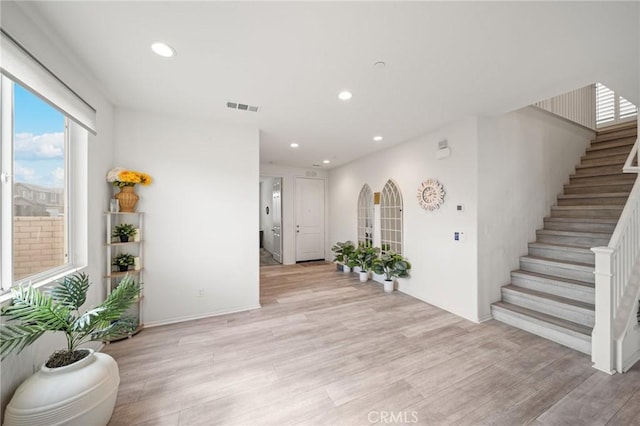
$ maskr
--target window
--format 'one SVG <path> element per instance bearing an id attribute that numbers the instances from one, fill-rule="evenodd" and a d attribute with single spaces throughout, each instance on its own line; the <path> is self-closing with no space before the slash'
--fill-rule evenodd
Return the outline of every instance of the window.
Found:
<path id="1" fill-rule="evenodd" d="M 373 246 L 373 234 L 374 212 L 373 194 L 369 186 L 365 184 L 361 190 L 358 199 L 358 220 L 357 224 L 358 228 L 358 243 L 368 246 Z"/>
<path id="2" fill-rule="evenodd" d="M 11 283 L 31 279 L 51 270 L 61 270 L 68 266 L 69 258 L 68 241 L 69 227 L 66 204 L 62 202 L 57 216 L 51 216 L 46 203 L 47 191 L 67 192 L 66 178 L 67 172 L 68 144 L 67 121 L 65 116 L 19 84 L 4 77 L 0 88 L 7 100 L 5 116 L 11 116 L 13 132 L 8 139 L 2 138 L 3 152 L 12 152 L 12 162 L 9 166 L 12 171 L 14 192 L 21 193 L 23 197 L 13 197 L 13 206 L 10 219 L 12 239 Z M 3 186 L 3 191 L 9 190 Z"/>
<path id="3" fill-rule="evenodd" d="M 634 119 L 638 114 L 638 110 L 637 106 L 633 104 L 623 97 L 618 95 L 608 87 L 601 83 L 596 83 L 596 121 L 597 127 L 607 126 Z"/>
<path id="4" fill-rule="evenodd" d="M 393 252 L 401 254 L 402 250 L 402 197 L 398 187 L 390 179 L 386 184 L 381 194 L 380 215 L 381 213 L 381 246 L 382 252 Z"/>
<path id="5" fill-rule="evenodd" d="M 95 110 L 45 67 L 1 28 L 0 73 L 0 199 L 6 208 L 0 209 L 0 268 L 1 290 L 7 290 L 16 283 L 29 282 L 35 285 L 41 285 L 85 266 L 88 258 L 87 229 L 87 155 L 88 131 L 95 132 Z"/>

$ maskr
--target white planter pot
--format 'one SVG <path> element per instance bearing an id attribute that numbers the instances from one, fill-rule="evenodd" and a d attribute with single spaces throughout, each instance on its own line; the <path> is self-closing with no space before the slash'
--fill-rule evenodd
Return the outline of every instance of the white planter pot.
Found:
<path id="1" fill-rule="evenodd" d="M 349 266 L 345 265 L 343 265 L 343 272 L 345 273 L 349 273 L 351 272 L 351 268 Z"/>
<path id="2" fill-rule="evenodd" d="M 367 282 L 369 278 L 369 274 L 368 271 L 360 271 L 359 274 L 360 282 Z"/>
<path id="3" fill-rule="evenodd" d="M 19 386 L 7 406 L 4 417 L 4 426 L 44 426 L 61 425 L 70 426 L 105 425 L 109 422 L 115 405 L 120 378 L 117 363 L 110 355 L 95 352 L 89 349 L 91 354 L 76 363 L 67 366 L 52 369 L 44 366 Z"/>
<path id="4" fill-rule="evenodd" d="M 393 292 L 394 288 L 394 281 L 392 280 L 384 280 L 384 284 L 383 282 L 385 292 L 389 293 Z"/>

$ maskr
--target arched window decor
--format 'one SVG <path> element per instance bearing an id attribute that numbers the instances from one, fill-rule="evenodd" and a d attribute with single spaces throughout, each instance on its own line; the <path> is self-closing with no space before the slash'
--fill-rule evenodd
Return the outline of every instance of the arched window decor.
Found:
<path id="1" fill-rule="evenodd" d="M 370 187 L 366 183 L 361 190 L 358 199 L 358 214 L 357 218 L 358 234 L 358 243 L 371 246 L 373 245 L 374 207 L 373 193 Z"/>
<path id="2" fill-rule="evenodd" d="M 403 217 L 402 212 L 403 206 L 401 193 L 396 185 L 391 179 L 386 184 L 382 191 L 381 196 L 380 212 L 381 216 L 381 247 L 383 252 L 387 252 L 391 251 L 401 254 L 403 237 L 402 233 L 403 225 L 402 226 Z"/>

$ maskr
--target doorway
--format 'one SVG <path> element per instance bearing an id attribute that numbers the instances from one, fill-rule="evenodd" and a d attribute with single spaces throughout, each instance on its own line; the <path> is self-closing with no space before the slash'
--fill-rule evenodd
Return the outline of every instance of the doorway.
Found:
<path id="1" fill-rule="evenodd" d="M 282 263 L 282 177 L 266 177 L 260 176 L 260 266 L 277 265 Z"/>
<path id="2" fill-rule="evenodd" d="M 325 181 L 321 179 L 305 178 L 297 177 L 295 183 L 296 195 L 295 199 L 296 213 L 296 262 L 316 260 L 325 260 L 325 228 L 324 224 L 325 218 Z"/>

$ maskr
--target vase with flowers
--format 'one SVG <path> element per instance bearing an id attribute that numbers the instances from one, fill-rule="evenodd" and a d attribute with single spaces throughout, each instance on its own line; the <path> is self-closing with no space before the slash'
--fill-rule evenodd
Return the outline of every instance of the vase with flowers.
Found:
<path id="1" fill-rule="evenodd" d="M 113 197 L 118 200 L 121 212 L 135 212 L 135 206 L 139 198 L 134 190 L 135 184 L 140 184 L 146 186 L 150 184 L 152 180 L 148 174 L 139 171 L 129 170 L 119 167 L 115 167 L 108 172 L 107 177 L 107 182 L 111 183 L 116 187 L 120 188 L 120 192 Z"/>

